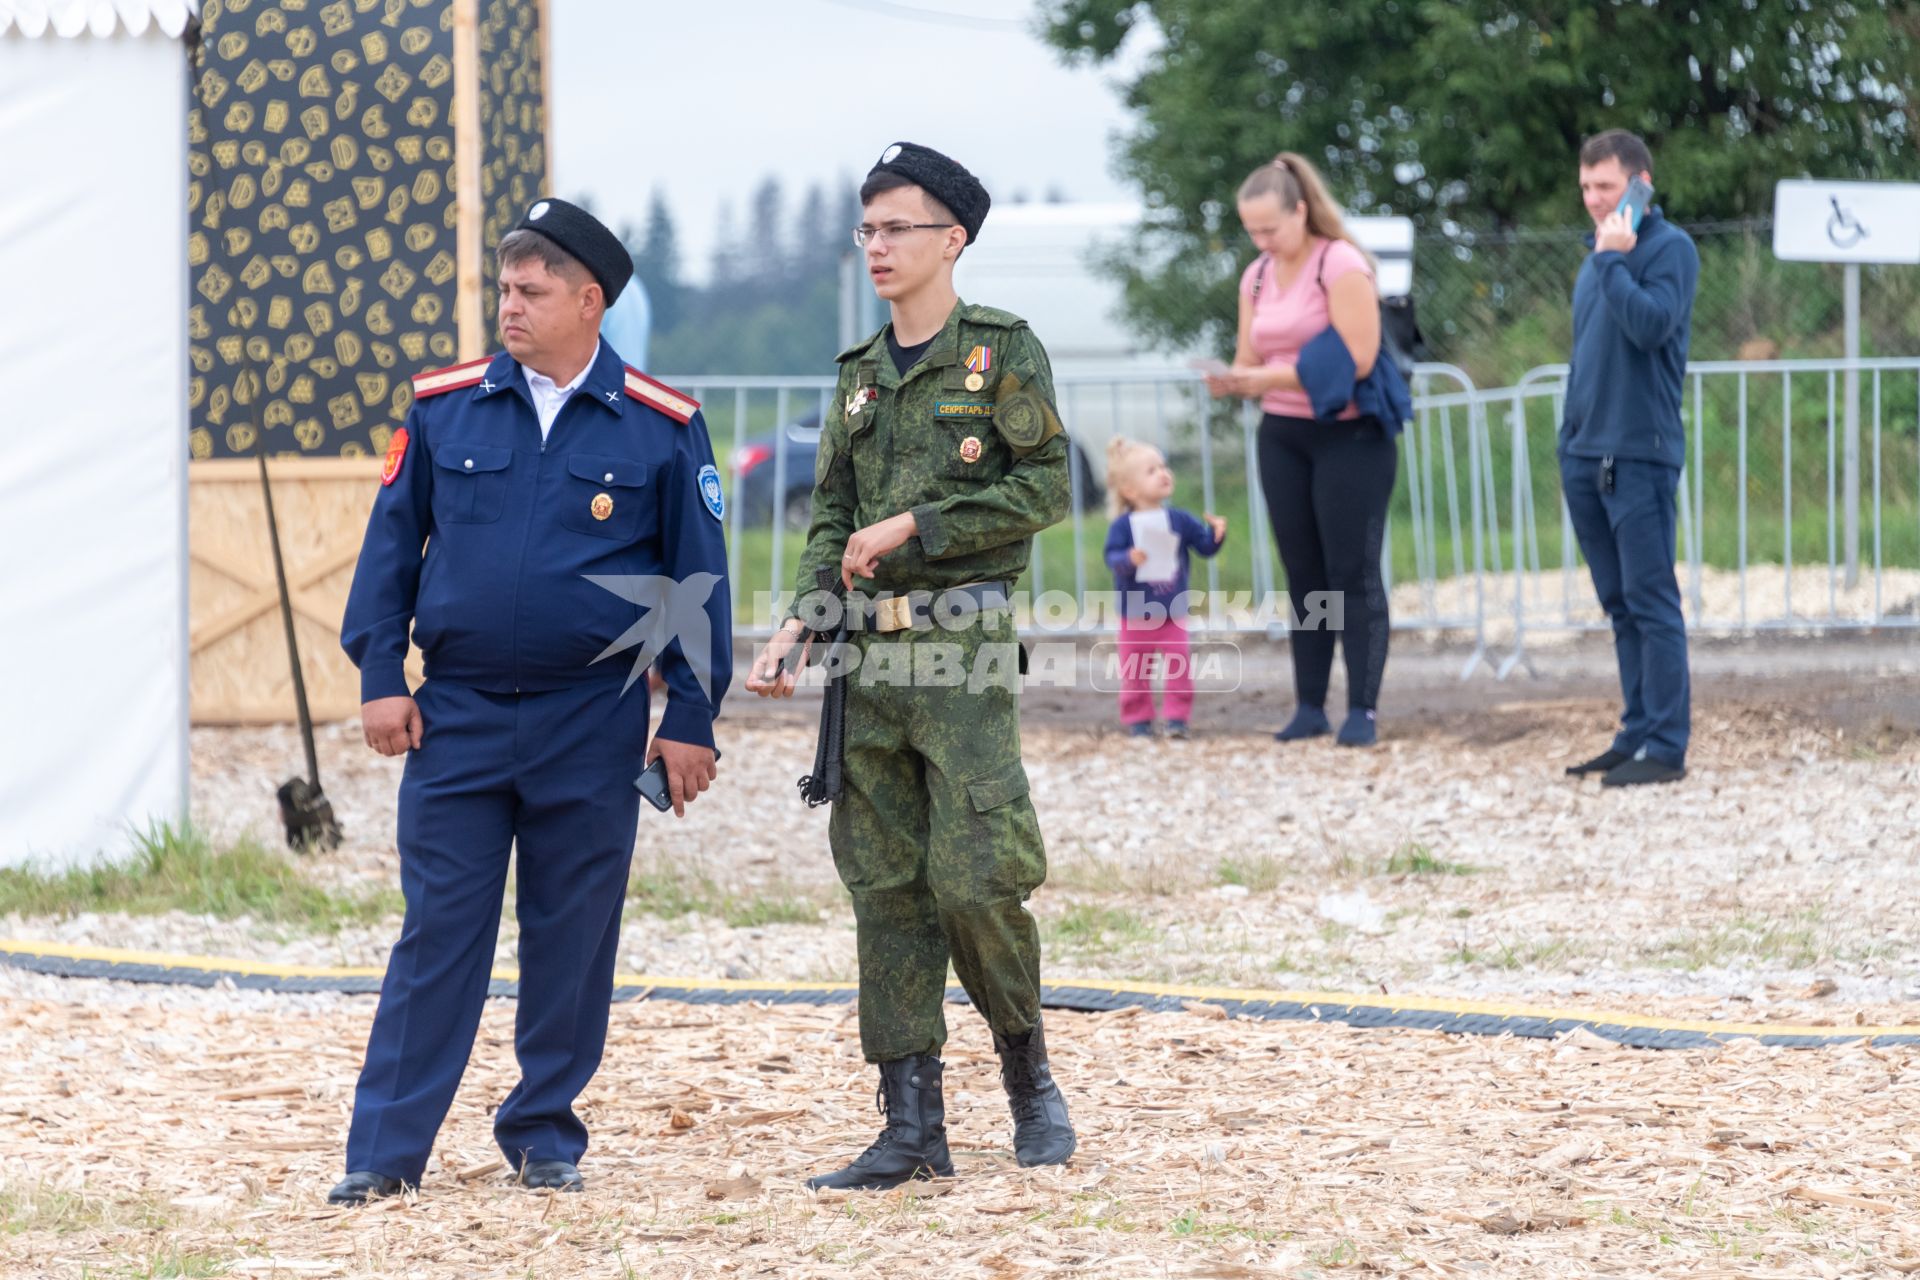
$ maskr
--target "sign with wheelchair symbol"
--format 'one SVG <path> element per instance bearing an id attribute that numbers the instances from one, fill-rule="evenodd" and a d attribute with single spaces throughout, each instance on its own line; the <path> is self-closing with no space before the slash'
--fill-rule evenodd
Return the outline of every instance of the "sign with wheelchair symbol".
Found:
<path id="1" fill-rule="evenodd" d="M 1786 180 L 1776 184 L 1774 219 L 1774 253 L 1783 260 L 1853 263 L 1920 263 L 1920 184 L 1887 182 L 1825 182 L 1817 180 Z"/>

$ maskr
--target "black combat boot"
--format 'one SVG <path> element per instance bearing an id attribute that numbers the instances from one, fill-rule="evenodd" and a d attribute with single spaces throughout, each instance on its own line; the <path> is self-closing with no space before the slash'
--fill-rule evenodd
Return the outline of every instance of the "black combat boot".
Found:
<path id="1" fill-rule="evenodd" d="M 1032 1028 L 1020 1036 L 1008 1037 L 996 1032 L 993 1039 L 1002 1064 L 1001 1074 L 1015 1124 L 1014 1147 L 1018 1164 L 1025 1167 L 1066 1163 L 1078 1144 L 1064 1097 L 1051 1075 L 1041 1022 L 1036 1021 Z"/>
<path id="2" fill-rule="evenodd" d="M 810 1178 L 807 1184 L 810 1189 L 883 1190 L 913 1179 L 954 1176 L 944 1125 L 941 1060 L 929 1055 L 917 1055 L 879 1064 L 879 1085 L 875 1101 L 887 1122 L 875 1142 L 844 1169 Z"/>

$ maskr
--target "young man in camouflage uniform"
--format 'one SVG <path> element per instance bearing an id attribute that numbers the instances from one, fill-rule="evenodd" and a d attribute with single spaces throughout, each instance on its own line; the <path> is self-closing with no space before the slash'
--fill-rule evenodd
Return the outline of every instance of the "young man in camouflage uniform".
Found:
<path id="1" fill-rule="evenodd" d="M 1065 1163 L 1077 1144 L 1064 1099 L 1049 1070 L 1041 1024 L 1038 927 L 1023 902 L 1045 878 L 1045 856 L 1022 762 L 1018 721 L 1020 652 L 1008 601 L 1037 534 L 1070 509 L 1069 448 L 1054 404 L 1050 365 L 1041 344 L 1015 315 L 959 301 L 951 281 L 955 260 L 978 233 L 991 201 L 966 169 L 931 149 L 903 142 L 887 149 L 862 186 L 863 223 L 856 231 L 877 293 L 891 304 L 890 325 L 841 355 L 839 381 L 820 440 L 812 520 L 797 579 L 802 602 L 757 660 L 747 688 L 765 696 L 790 696 L 796 677 L 784 662 L 809 628 L 802 616 L 823 567 L 849 589 L 854 653 L 847 699 L 843 789 L 831 812 L 830 841 L 836 866 L 853 899 L 857 926 L 862 1051 L 878 1068 L 885 1130 L 849 1167 L 810 1179 L 812 1188 L 882 1189 L 915 1177 L 951 1176 L 941 1091 L 944 994 L 948 961 L 991 1028 L 1015 1123 L 1014 1151 L 1021 1166 Z"/>

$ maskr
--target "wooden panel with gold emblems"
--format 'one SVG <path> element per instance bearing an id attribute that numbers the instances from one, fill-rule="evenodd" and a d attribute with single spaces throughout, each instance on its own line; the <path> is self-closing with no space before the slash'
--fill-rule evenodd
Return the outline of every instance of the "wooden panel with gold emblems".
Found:
<path id="1" fill-rule="evenodd" d="M 542 193 L 548 195 L 544 55 L 541 6 L 534 0 L 481 0 L 479 34 L 483 220 L 482 235 L 489 264 L 483 270 L 482 318 L 489 343 L 497 331 L 497 289 L 491 261 L 498 244 Z"/>
<path id="2" fill-rule="evenodd" d="M 379 455 L 411 404 L 410 375 L 456 358 L 454 299 L 456 267 L 451 10 L 446 0 L 206 0 L 195 66 L 195 102 L 189 113 L 190 449 L 194 459 L 266 453 L 349 457 Z"/>

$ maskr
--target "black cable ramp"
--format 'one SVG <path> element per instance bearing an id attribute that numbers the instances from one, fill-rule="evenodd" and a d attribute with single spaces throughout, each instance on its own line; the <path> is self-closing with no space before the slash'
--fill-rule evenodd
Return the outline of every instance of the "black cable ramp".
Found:
<path id="1" fill-rule="evenodd" d="M 1091 1014 L 1135 1007 L 1150 1011 L 1177 1011 L 1194 1004 L 1218 1006 L 1230 1016 L 1261 1020 L 1336 1023 L 1350 1026 L 1551 1039 L 1579 1029 L 1625 1046 L 1649 1049 L 1698 1048 L 1751 1038 L 1771 1046 L 1812 1047 L 1869 1041 L 1877 1045 L 1920 1044 L 1920 1025 L 1845 1027 L 1700 1021 L 1443 997 L 1258 990 L 1102 981 L 1053 983 L 1042 986 L 1042 1008 Z M 0 964 L 42 975 L 292 994 L 305 993 L 376 994 L 384 972 L 376 968 L 335 968 L 5 939 L 0 942 Z M 660 1000 L 696 1005 L 763 1004 L 849 1005 L 856 997 L 855 984 L 616 976 L 614 1001 Z M 509 998 L 517 996 L 517 973 L 496 969 L 488 995 Z M 963 1004 L 964 991 L 949 987 L 948 1000 Z"/>

